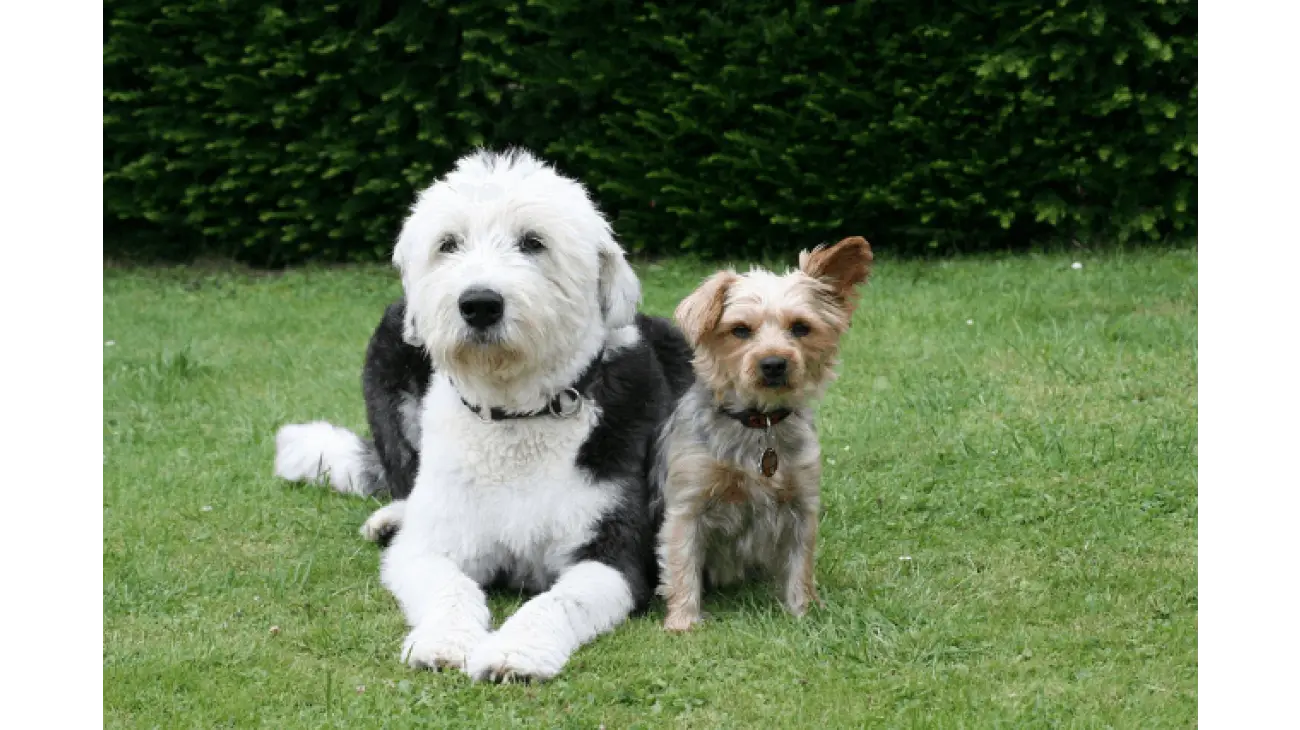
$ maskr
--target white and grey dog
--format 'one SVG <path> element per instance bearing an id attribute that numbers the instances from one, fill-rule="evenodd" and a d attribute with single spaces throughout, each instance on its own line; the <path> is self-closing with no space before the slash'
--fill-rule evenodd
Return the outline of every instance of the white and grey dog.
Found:
<path id="1" fill-rule="evenodd" d="M 577 647 L 612 629 L 651 598 L 657 577 L 654 542 L 657 524 L 647 480 L 656 431 L 691 381 L 689 345 L 668 322 L 636 314 L 640 286 L 606 222 L 583 187 L 522 150 L 501 154 L 481 152 L 463 158 L 450 173 L 420 194 L 402 230 L 392 258 L 400 270 L 405 298 L 389 308 L 371 340 L 363 380 L 373 442 L 323 422 L 285 427 L 277 436 L 276 474 L 292 480 L 326 479 L 339 491 L 362 493 L 388 490 L 398 499 L 367 521 L 370 537 L 391 536 L 381 564 L 381 580 L 398 601 L 411 627 L 401 652 L 411 667 L 460 668 L 476 679 L 547 679 L 557 674 Z M 537 593 L 494 632 L 484 589 L 498 583 Z"/>

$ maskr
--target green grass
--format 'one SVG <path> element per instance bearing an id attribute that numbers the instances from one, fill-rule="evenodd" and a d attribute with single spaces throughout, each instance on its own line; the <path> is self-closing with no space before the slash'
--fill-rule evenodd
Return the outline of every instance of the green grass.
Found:
<path id="1" fill-rule="evenodd" d="M 358 375 L 369 330 L 398 289 L 394 272 L 380 267 L 300 270 L 268 277 L 217 268 L 105 270 L 104 413 L 104 688 L 106 725 L 117 727 L 496 727 L 517 724 L 582 727 L 1186 727 L 1196 724 L 1197 634 L 1197 276 L 1194 250 L 1091 255 L 1077 271 L 1061 255 L 880 264 L 846 344 L 844 367 L 822 410 L 825 509 L 818 569 L 826 607 L 797 622 L 781 613 L 770 589 L 761 585 L 705 600 L 714 620 L 684 638 L 660 632 L 661 605 L 578 652 L 559 679 L 543 686 L 472 686 L 464 677 L 408 671 L 396 658 L 405 627 L 395 603 L 378 583 L 376 550 L 355 532 L 376 503 L 278 482 L 271 477 L 274 431 L 283 423 L 323 418 L 358 429 L 365 427 Z M 648 311 L 664 315 L 709 269 L 677 261 L 641 267 Z M 519 595 L 493 597 L 496 619 L 520 605 Z"/>

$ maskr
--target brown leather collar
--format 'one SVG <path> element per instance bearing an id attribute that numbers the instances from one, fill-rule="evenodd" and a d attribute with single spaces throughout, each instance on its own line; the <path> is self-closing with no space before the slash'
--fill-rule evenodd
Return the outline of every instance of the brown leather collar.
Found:
<path id="1" fill-rule="evenodd" d="M 725 409 L 719 409 L 720 413 L 738 421 L 747 428 L 758 429 L 767 429 L 781 422 L 793 413 L 792 409 L 783 408 L 770 411 L 763 411 L 756 409 L 748 409 L 741 411 L 732 411 Z"/>

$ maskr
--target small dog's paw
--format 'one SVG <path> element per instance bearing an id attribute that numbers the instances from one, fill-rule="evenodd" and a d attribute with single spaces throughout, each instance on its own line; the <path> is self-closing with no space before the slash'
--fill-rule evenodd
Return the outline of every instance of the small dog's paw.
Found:
<path id="1" fill-rule="evenodd" d="M 685 632 L 691 630 L 694 626 L 702 621 L 702 617 L 698 614 L 692 614 L 684 612 L 675 612 L 669 614 L 666 618 L 663 627 L 666 631 L 677 633 Z"/>
<path id="2" fill-rule="evenodd" d="M 403 644 L 402 660 L 413 668 L 439 670 L 446 668 L 465 668 L 470 654 L 490 636 L 485 629 L 469 621 L 452 621 L 450 625 L 440 622 L 426 621 L 409 633 Z"/>
<path id="3" fill-rule="evenodd" d="M 801 588 L 790 591 L 783 604 L 787 611 L 792 615 L 798 618 L 805 616 L 810 606 L 815 604 L 818 608 L 824 608 L 825 604 L 818 595 L 815 588 Z"/>
<path id="4" fill-rule="evenodd" d="M 470 656 L 465 671 L 475 681 L 489 681 L 498 683 L 545 681 L 551 679 L 561 671 L 568 658 L 567 653 L 548 645 L 544 638 L 538 636 L 524 637 L 498 632 L 477 647 Z"/>

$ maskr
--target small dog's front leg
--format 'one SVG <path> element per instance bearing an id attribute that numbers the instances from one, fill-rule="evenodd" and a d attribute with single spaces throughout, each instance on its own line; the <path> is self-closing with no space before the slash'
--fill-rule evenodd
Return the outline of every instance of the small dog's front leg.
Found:
<path id="1" fill-rule="evenodd" d="M 702 585 L 699 529 L 698 516 L 683 510 L 670 510 L 665 519 L 660 538 L 660 551 L 662 582 L 660 592 L 664 595 L 667 605 L 667 616 L 663 625 L 666 630 L 676 632 L 687 631 L 700 621 Z"/>
<path id="2" fill-rule="evenodd" d="M 788 557 L 785 579 L 784 594 L 784 605 L 791 614 L 798 617 L 805 614 L 810 603 L 821 604 L 815 585 L 815 551 L 818 526 L 817 509 L 814 505 L 811 509 L 805 509 L 795 530 L 792 548 Z"/>

